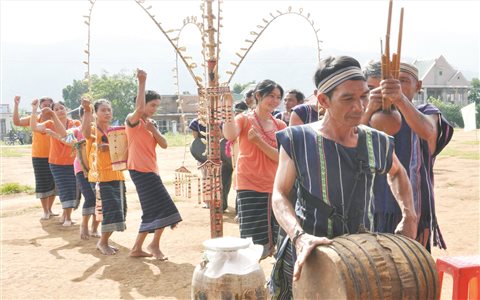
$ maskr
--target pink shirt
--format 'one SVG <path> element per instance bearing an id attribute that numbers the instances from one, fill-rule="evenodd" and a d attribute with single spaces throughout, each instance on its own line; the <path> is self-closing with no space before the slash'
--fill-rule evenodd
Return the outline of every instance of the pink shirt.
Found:
<path id="1" fill-rule="evenodd" d="M 127 168 L 130 170 L 134 170 L 140 172 L 153 172 L 159 175 L 155 150 L 157 143 L 151 132 L 146 129 L 144 120 L 140 119 L 138 124 L 134 127 L 130 127 L 127 122 L 126 127 L 126 132 L 128 143 L 128 153 Z"/>

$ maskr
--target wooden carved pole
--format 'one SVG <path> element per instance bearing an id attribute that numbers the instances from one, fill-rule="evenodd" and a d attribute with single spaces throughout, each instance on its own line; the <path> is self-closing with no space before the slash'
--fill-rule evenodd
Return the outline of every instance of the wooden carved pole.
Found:
<path id="1" fill-rule="evenodd" d="M 212 238 L 223 236 L 223 206 L 221 196 L 221 177 L 220 172 L 221 168 L 220 153 L 219 148 L 220 140 L 219 115 L 218 111 L 220 94 L 219 92 L 218 69 L 218 42 L 215 38 L 215 32 L 221 28 L 214 29 L 214 17 L 212 5 L 213 0 L 206 0 L 207 17 L 207 51 L 206 55 L 207 61 L 207 76 L 208 83 L 206 93 L 208 108 L 208 125 L 207 129 L 208 135 L 208 146 L 207 161 L 205 162 L 207 182 L 206 202 L 210 204 L 210 225 Z"/>

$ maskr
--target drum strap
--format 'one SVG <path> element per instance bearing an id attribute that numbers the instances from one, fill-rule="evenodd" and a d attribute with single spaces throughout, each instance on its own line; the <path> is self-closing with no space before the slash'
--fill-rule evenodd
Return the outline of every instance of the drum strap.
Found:
<path id="1" fill-rule="evenodd" d="M 345 215 L 343 216 L 334 212 L 334 216 L 341 218 L 343 225 L 343 233 L 350 233 L 348 227 L 348 222 L 351 205 L 354 200 L 354 195 L 356 191 L 357 185 L 361 178 L 364 173 L 365 167 L 366 165 L 368 168 L 368 151 L 367 147 L 366 134 L 364 130 L 358 127 L 357 128 L 358 138 L 356 150 L 357 151 L 356 156 L 357 163 L 358 163 L 356 172 L 353 186 L 346 205 Z"/>
<path id="2" fill-rule="evenodd" d="M 97 128 L 102 134 L 101 140 L 103 142 L 101 143 L 108 144 L 108 137 L 106 133 L 97 125 Z"/>

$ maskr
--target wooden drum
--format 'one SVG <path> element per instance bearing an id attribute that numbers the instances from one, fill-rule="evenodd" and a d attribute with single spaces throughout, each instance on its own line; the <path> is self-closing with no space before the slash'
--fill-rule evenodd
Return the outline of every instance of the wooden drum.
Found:
<path id="1" fill-rule="evenodd" d="M 119 171 L 126 170 L 127 168 L 128 147 L 128 143 L 125 128 L 124 126 L 119 126 L 115 127 L 108 128 L 107 135 L 109 144 L 109 148 L 112 166 L 113 171 Z"/>
<path id="2" fill-rule="evenodd" d="M 386 234 L 361 233 L 336 237 L 331 245 L 317 247 L 308 258 L 302 270 L 301 277 L 293 286 L 293 294 L 295 299 L 438 299 L 440 290 L 438 274 L 436 269 L 434 260 L 424 247 L 416 241 L 400 235 Z"/>

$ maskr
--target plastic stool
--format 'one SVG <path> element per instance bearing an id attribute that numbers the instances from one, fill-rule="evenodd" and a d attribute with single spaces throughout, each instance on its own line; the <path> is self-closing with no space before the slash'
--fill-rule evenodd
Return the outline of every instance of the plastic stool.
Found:
<path id="1" fill-rule="evenodd" d="M 459 256 L 455 257 L 442 257 L 437 259 L 436 265 L 439 276 L 440 288 L 439 298 L 440 296 L 444 271 L 453 277 L 453 292 L 452 299 L 469 299 L 469 284 L 470 280 L 476 278 L 470 285 L 470 299 L 480 299 L 478 292 L 480 291 L 480 256 Z"/>

